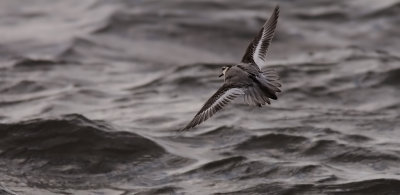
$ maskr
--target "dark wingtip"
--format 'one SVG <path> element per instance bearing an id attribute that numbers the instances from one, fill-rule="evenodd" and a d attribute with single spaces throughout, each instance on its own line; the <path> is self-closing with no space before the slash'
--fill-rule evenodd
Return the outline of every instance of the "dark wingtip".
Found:
<path id="1" fill-rule="evenodd" d="M 280 8 L 279 4 L 277 4 L 274 9 L 274 13 L 275 12 L 279 13 Z"/>
<path id="2" fill-rule="evenodd" d="M 274 9 L 274 11 L 272 15 L 273 16 L 275 16 L 277 20 L 277 18 L 279 18 L 280 9 L 279 4 L 277 4 Z"/>
<path id="3" fill-rule="evenodd" d="M 183 132 L 188 130 L 194 127 L 191 127 L 188 125 L 183 128 L 178 130 L 178 132 Z"/>
<path id="4" fill-rule="evenodd" d="M 193 121 L 192 121 L 183 128 L 178 130 L 180 132 L 184 132 L 189 130 L 197 126 L 199 123 L 193 123 Z"/>

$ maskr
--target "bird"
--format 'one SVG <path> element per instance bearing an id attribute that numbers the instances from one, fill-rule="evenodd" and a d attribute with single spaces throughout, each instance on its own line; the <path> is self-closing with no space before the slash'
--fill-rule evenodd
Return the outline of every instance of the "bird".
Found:
<path id="1" fill-rule="evenodd" d="M 281 92 L 281 84 L 277 72 L 272 69 L 262 71 L 260 67 L 266 65 L 266 59 L 269 47 L 273 38 L 277 24 L 279 15 L 279 6 L 277 5 L 269 19 L 264 24 L 261 29 L 248 46 L 240 63 L 222 67 L 222 73 L 218 76 L 220 77 L 224 76 L 224 83 L 205 103 L 193 118 L 181 131 L 186 131 L 198 125 L 211 117 L 220 110 L 237 97 L 242 96 L 244 100 L 248 105 L 261 107 L 264 105 L 271 103 L 270 99 L 277 100 L 277 93 Z"/>

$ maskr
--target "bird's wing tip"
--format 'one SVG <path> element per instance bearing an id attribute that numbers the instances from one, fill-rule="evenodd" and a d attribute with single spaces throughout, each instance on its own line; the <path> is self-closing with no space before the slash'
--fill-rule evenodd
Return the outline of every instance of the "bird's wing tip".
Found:
<path id="1" fill-rule="evenodd" d="M 185 132 L 189 130 L 191 128 L 183 128 L 179 130 L 177 131 L 179 132 Z"/>
<path id="2" fill-rule="evenodd" d="M 177 132 L 184 132 L 188 130 L 190 128 L 185 127 L 184 128 L 178 129 Z"/>
<path id="3" fill-rule="evenodd" d="M 186 126 L 182 128 L 177 130 L 177 132 L 185 132 L 193 128 L 195 126 L 190 126 L 189 124 L 187 125 Z"/>
<path id="4" fill-rule="evenodd" d="M 279 4 L 277 4 L 274 9 L 273 15 L 277 15 L 275 16 L 279 17 L 280 8 Z"/>

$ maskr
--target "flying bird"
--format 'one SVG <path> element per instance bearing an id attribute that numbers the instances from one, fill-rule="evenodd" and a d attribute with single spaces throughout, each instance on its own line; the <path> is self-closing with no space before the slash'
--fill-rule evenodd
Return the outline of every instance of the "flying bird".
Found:
<path id="1" fill-rule="evenodd" d="M 276 28 L 279 15 L 279 6 L 276 6 L 270 18 L 265 23 L 254 39 L 249 45 L 240 63 L 222 67 L 222 73 L 220 77 L 224 76 L 224 83 L 206 102 L 200 110 L 194 117 L 191 122 L 184 127 L 182 131 L 187 130 L 196 126 L 208 119 L 237 97 L 242 96 L 247 104 L 262 107 L 263 105 L 270 104 L 270 99 L 277 100 L 277 93 L 282 91 L 280 89 L 281 86 L 277 72 L 273 70 L 261 71 L 260 67 L 266 65 L 266 58 L 268 50 Z"/>

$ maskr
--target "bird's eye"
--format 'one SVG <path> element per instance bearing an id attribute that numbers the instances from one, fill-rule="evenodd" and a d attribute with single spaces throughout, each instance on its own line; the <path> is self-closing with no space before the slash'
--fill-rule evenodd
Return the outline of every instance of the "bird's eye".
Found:
<path id="1" fill-rule="evenodd" d="M 222 70 L 226 69 L 224 68 L 226 67 L 222 67 Z"/>

